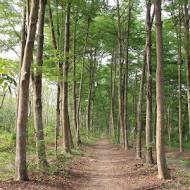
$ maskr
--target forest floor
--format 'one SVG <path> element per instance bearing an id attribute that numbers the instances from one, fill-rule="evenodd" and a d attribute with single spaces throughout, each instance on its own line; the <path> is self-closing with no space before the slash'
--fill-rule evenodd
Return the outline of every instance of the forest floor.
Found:
<path id="1" fill-rule="evenodd" d="M 30 182 L 15 182 L 12 180 L 0 182 L 0 190 L 9 190 L 13 189 L 28 190 L 36 189 L 45 190 L 56 190 L 60 189 L 69 190 L 150 190 L 157 189 L 155 190 L 164 189 L 190 189 L 189 182 L 190 178 L 187 177 L 188 166 L 184 166 L 182 161 L 180 161 L 179 156 L 176 160 L 177 152 L 167 153 L 169 168 L 172 176 L 172 180 L 159 180 L 157 177 L 157 170 L 156 165 L 152 166 L 144 164 L 144 160 L 135 160 L 135 151 L 131 149 L 126 151 L 119 146 L 110 144 L 106 138 L 101 137 L 100 141 L 94 146 L 84 145 L 81 147 L 83 154 L 76 153 L 76 159 L 72 159 L 69 168 L 59 168 L 59 172 L 53 175 L 43 174 L 42 176 L 30 174 Z"/>

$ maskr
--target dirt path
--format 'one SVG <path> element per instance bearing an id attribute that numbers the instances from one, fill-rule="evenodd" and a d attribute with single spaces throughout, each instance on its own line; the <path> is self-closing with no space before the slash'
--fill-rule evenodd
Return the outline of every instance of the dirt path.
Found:
<path id="1" fill-rule="evenodd" d="M 14 182 L 13 180 L 7 181 L 0 181 L 0 190 L 18 190 L 16 189 L 23 190 L 80 190 L 155 190 L 165 189 L 176 190 L 185 190 L 190 189 L 187 185 L 188 178 L 184 185 L 180 185 L 180 181 L 184 180 L 184 177 L 175 172 L 175 168 L 171 164 L 169 167 L 172 174 L 173 179 L 171 181 L 161 180 L 157 179 L 157 171 L 156 167 L 149 167 L 144 164 L 144 160 L 135 160 L 135 151 L 132 149 L 126 151 L 122 148 L 118 146 L 109 144 L 107 139 L 101 137 L 101 139 L 96 146 L 92 146 L 82 145 L 83 153 L 73 158 L 77 158 L 78 159 L 73 159 L 68 169 L 60 168 L 58 174 L 50 175 L 45 175 L 40 177 L 40 179 L 30 174 L 31 181 L 25 182 Z M 64 175 L 66 171 L 67 175 Z"/>
<path id="2" fill-rule="evenodd" d="M 93 158 L 90 158 L 90 164 L 84 168 L 84 176 L 86 176 L 86 180 L 79 189 L 84 190 L 139 190 L 144 189 L 142 190 L 155 189 L 162 189 L 161 185 L 163 181 L 157 179 L 156 174 L 156 170 L 152 168 L 142 167 L 142 163 L 134 159 L 134 151 L 125 151 L 118 147 L 109 144 L 106 138 L 102 138 L 100 142 L 98 142 L 97 146 L 86 149 L 93 154 Z"/>

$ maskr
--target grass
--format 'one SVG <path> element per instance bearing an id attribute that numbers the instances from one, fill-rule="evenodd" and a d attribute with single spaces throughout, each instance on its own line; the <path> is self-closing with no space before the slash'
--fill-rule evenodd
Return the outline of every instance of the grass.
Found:
<path id="1" fill-rule="evenodd" d="M 86 155 L 84 156 L 88 157 L 93 158 L 94 156 L 92 153 L 88 152 L 84 154 Z"/>
<path id="2" fill-rule="evenodd" d="M 183 145 L 184 150 L 190 150 L 190 143 L 188 142 L 184 142 Z M 177 142 L 172 142 L 171 145 L 172 147 L 179 148 L 179 143 Z M 168 145 L 168 144 L 167 143 L 167 145 Z"/>

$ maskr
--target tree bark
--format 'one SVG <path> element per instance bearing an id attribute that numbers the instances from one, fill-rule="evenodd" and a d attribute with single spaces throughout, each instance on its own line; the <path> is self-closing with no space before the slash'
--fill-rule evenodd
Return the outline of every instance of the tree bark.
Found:
<path id="1" fill-rule="evenodd" d="M 155 22 L 156 30 L 156 46 L 157 60 L 156 79 L 156 91 L 157 111 L 157 135 L 156 142 L 157 158 L 158 174 L 158 178 L 169 179 L 170 177 L 169 170 L 168 172 L 166 161 L 164 143 L 164 72 L 163 47 L 163 41 L 162 28 L 161 9 L 161 0 L 155 0 L 155 14 L 156 20 L 155 18 L 156 24 Z"/>
<path id="2" fill-rule="evenodd" d="M 146 23 L 146 33 L 147 53 L 147 82 L 146 101 L 146 139 L 146 163 L 148 163 L 152 164 L 153 162 L 152 152 L 152 148 L 150 145 L 150 144 L 152 141 L 152 134 L 151 130 L 152 118 L 152 73 L 151 54 L 151 45 L 152 47 L 151 40 L 151 24 L 152 26 L 150 13 L 151 9 L 151 1 L 149 0 L 147 4 Z"/>
<path id="3" fill-rule="evenodd" d="M 154 115 L 154 119 L 153 132 L 153 141 L 155 145 L 156 143 L 156 124 L 157 110 L 157 104 L 155 101 L 155 106 Z"/>
<path id="4" fill-rule="evenodd" d="M 87 126 L 88 134 L 87 139 L 91 138 L 90 137 L 91 130 L 90 126 L 91 114 L 91 110 L 92 94 L 93 83 L 94 77 L 94 69 L 96 61 L 96 48 L 95 46 L 94 55 L 94 60 L 91 60 L 90 69 L 89 85 L 88 100 L 87 115 Z"/>
<path id="5" fill-rule="evenodd" d="M 29 21 L 28 32 L 25 49 L 21 71 L 20 79 L 19 92 L 19 98 L 18 113 L 17 124 L 16 145 L 16 150 L 15 171 L 15 180 L 21 181 L 28 180 L 26 162 L 26 131 L 27 123 L 28 107 L 29 87 L 30 75 L 30 71 L 31 63 L 33 55 L 34 42 L 35 38 L 36 30 L 37 19 L 39 6 L 39 0 L 32 0 L 32 4 L 30 17 Z"/>
<path id="6" fill-rule="evenodd" d="M 111 128 L 110 126 L 111 131 L 110 135 L 113 137 L 115 137 L 115 133 L 114 120 L 114 115 L 115 99 L 115 87 L 116 71 L 116 64 L 115 62 L 114 49 L 112 55 L 111 71 L 110 82 L 111 80 L 110 84 L 111 83 L 110 85 L 111 89 L 111 105 L 110 112 Z"/>
<path id="7" fill-rule="evenodd" d="M 129 149 L 128 138 L 128 128 L 127 124 L 128 116 L 128 63 L 129 55 L 128 57 L 129 41 L 130 24 L 131 15 L 131 11 L 132 7 L 131 0 L 129 0 L 128 11 L 128 17 L 126 31 L 126 49 L 125 66 L 125 91 L 124 95 L 125 93 L 125 97 L 124 102 L 125 102 L 124 113 L 124 127 L 123 125 L 124 131 L 124 146 L 125 150 L 128 150 Z M 119 13 L 118 14 L 119 16 Z"/>
<path id="8" fill-rule="evenodd" d="M 184 20 L 184 26 L 185 40 L 185 44 L 186 60 L 186 67 L 187 83 L 187 96 L 188 110 L 189 126 L 189 138 L 190 136 L 190 62 L 189 47 L 190 47 L 189 42 L 189 20 L 190 16 L 188 14 L 188 1 L 186 0 L 184 3 L 184 9 L 185 13 Z"/>
<path id="9" fill-rule="evenodd" d="M 87 28 L 85 40 L 83 52 L 82 65 L 81 77 L 80 81 L 79 90 L 79 95 L 77 109 L 77 137 L 76 142 L 78 147 L 80 143 L 79 127 L 80 128 L 79 116 L 81 103 L 82 99 L 82 93 L 83 83 L 84 73 L 85 61 L 85 57 L 87 46 L 88 39 L 90 23 L 90 18 L 88 18 Z"/>
<path id="10" fill-rule="evenodd" d="M 146 59 L 147 52 L 146 54 L 146 46 L 145 49 L 143 61 L 141 77 L 140 87 L 139 96 L 137 112 L 137 134 L 136 151 L 136 158 L 138 159 L 142 158 L 142 154 L 141 151 L 142 147 L 141 143 L 142 129 L 142 113 L 143 97 L 144 86 L 145 76 Z"/>
<path id="11" fill-rule="evenodd" d="M 180 152 L 183 152 L 183 140 L 182 123 L 182 100 L 181 83 L 181 67 L 182 63 L 181 46 L 181 15 L 180 11 L 181 13 L 180 2 L 178 6 L 179 12 L 179 27 L 177 36 L 178 44 L 178 84 L 179 100 L 179 134 L 180 148 Z"/>
<path id="12" fill-rule="evenodd" d="M 60 115 L 61 117 L 60 108 L 60 98 L 61 94 L 60 87 L 60 78 L 61 72 L 60 72 L 62 65 L 59 60 L 56 64 L 57 64 L 58 71 L 57 82 L 57 97 L 56 114 L 56 118 L 55 135 L 55 150 L 57 155 L 57 143 L 59 135 L 60 127 Z M 59 52 L 56 51 L 60 51 L 59 44 L 59 42 L 57 46 L 57 42 L 55 34 L 55 30 L 53 20 L 52 12 L 50 2 L 49 0 L 48 4 L 49 22 L 51 35 L 51 39 L 54 52 L 54 56 L 57 58 Z M 58 43 L 61 37 L 59 30 L 58 8 L 58 4 L 57 0 L 56 1 L 56 7 L 57 23 L 57 27 Z"/>
<path id="13" fill-rule="evenodd" d="M 122 67 L 121 56 L 122 52 L 121 45 L 121 28 L 120 17 L 120 13 L 119 8 L 120 10 L 119 0 L 117 0 L 117 9 L 118 25 L 118 37 L 117 35 L 118 39 L 118 57 L 119 73 L 119 77 L 118 92 L 118 96 L 119 112 L 119 121 L 121 134 L 120 132 L 120 139 L 123 141 L 119 142 L 125 144 L 124 139 L 124 126 L 123 109 L 123 104 L 122 87 Z"/>
<path id="14" fill-rule="evenodd" d="M 34 111 L 34 121 L 36 132 L 36 143 L 38 160 L 38 164 L 39 168 L 41 167 L 45 168 L 48 164 L 47 163 L 45 149 L 44 133 L 43 129 L 42 110 L 42 72 L 41 68 L 43 64 L 43 55 L 44 35 L 44 22 L 45 14 L 46 0 L 40 0 L 40 6 L 39 19 L 38 30 L 37 47 L 36 66 L 36 73 L 33 82 L 33 91 Z"/>
<path id="15" fill-rule="evenodd" d="M 76 96 L 76 54 L 75 56 L 76 52 L 76 28 L 77 22 L 75 18 L 75 24 L 73 36 L 73 76 L 72 74 L 73 78 L 72 91 L 73 107 L 73 120 L 75 131 L 75 135 L 77 140 L 78 135 L 77 126 L 77 111 Z M 78 143 L 75 144 L 78 146 Z"/>
<path id="16" fill-rule="evenodd" d="M 19 73 L 19 77 L 18 90 L 17 99 L 16 118 L 15 126 L 16 128 L 18 113 L 19 97 L 19 92 L 20 78 L 20 74 L 23 61 L 24 53 L 26 42 L 26 8 L 27 4 L 26 6 L 26 1 L 24 1 L 23 12 L 23 18 L 22 27 L 21 42 L 21 54 L 20 58 Z"/>
<path id="17" fill-rule="evenodd" d="M 64 51 L 64 56 L 65 60 L 63 64 L 63 74 L 62 93 L 62 111 L 63 129 L 63 150 L 65 153 L 69 153 L 70 151 L 70 143 L 69 134 L 70 130 L 68 108 L 68 78 L 69 60 L 69 48 L 70 30 L 70 5 L 71 5 L 70 1 L 68 1 L 67 6 L 67 11 L 65 21 L 65 26 Z"/>

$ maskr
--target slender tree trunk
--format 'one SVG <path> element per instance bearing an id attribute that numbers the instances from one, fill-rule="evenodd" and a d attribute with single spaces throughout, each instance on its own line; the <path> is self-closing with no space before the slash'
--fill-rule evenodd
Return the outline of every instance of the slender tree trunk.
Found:
<path id="1" fill-rule="evenodd" d="M 23 10 L 23 20 L 22 27 L 21 42 L 21 52 L 19 70 L 19 80 L 17 99 L 16 117 L 16 121 L 15 126 L 16 128 L 18 113 L 19 97 L 19 92 L 20 78 L 20 74 L 22 66 L 23 61 L 24 53 L 26 42 L 26 8 L 27 4 L 26 6 L 26 1 L 24 1 Z"/>
<path id="2" fill-rule="evenodd" d="M 55 150 L 57 155 L 58 138 L 59 136 L 60 126 L 60 115 L 61 117 L 60 108 L 60 98 L 61 94 L 60 87 L 60 78 L 61 72 L 60 72 L 62 65 L 59 60 L 56 64 L 57 64 L 58 71 L 57 82 L 57 97 L 56 114 L 56 118 L 55 135 Z M 53 20 L 52 12 L 50 2 L 49 0 L 48 4 L 49 22 L 51 35 L 51 39 L 54 52 L 54 56 L 57 58 L 59 52 L 56 51 L 60 51 L 59 45 L 59 42 L 57 46 L 57 43 L 55 35 L 55 30 Z M 61 37 L 59 30 L 59 26 L 58 11 L 58 4 L 57 0 L 56 1 L 56 7 L 57 23 L 57 27 L 58 43 Z"/>
<path id="3" fill-rule="evenodd" d="M 151 40 L 151 24 L 152 26 L 150 13 L 151 9 L 151 1 L 149 0 L 147 4 L 147 8 L 146 23 L 146 34 L 147 52 L 147 83 L 146 102 L 147 103 L 146 110 L 146 150 L 146 163 L 148 163 L 152 164 L 153 162 L 152 152 L 152 148 L 150 145 L 150 144 L 152 141 L 152 134 L 151 130 L 152 118 L 152 73 L 151 54 L 151 45 L 152 47 Z"/>
<path id="4" fill-rule="evenodd" d="M 76 52 L 76 28 L 77 22 L 75 19 L 75 24 L 73 36 L 73 82 L 72 91 L 73 107 L 73 121 L 75 130 L 76 140 L 78 136 L 77 125 L 77 112 L 76 108 L 77 110 L 76 99 L 76 54 L 75 56 Z M 78 146 L 78 143 L 75 144 Z"/>
<path id="5" fill-rule="evenodd" d="M 26 131 L 27 126 L 28 106 L 29 88 L 30 74 L 31 60 L 32 62 L 34 43 L 36 31 L 37 18 L 39 6 L 39 0 L 32 0 L 32 4 L 30 17 L 29 21 L 28 32 L 25 49 L 23 60 L 20 77 L 19 94 L 19 100 L 18 111 L 17 124 L 16 145 L 16 150 L 15 171 L 15 179 L 19 181 L 21 181 L 28 180 L 26 162 L 26 137 L 27 129 Z"/>
<path id="6" fill-rule="evenodd" d="M 155 101 L 155 108 L 154 115 L 154 119 L 153 132 L 153 141 L 155 145 L 156 143 L 156 125 L 157 111 L 157 104 Z"/>
<path id="7" fill-rule="evenodd" d="M 56 40 L 54 27 L 53 20 L 52 12 L 51 8 L 50 1 L 48 1 L 48 9 L 49 19 L 49 23 L 51 35 L 51 39 L 54 51 L 55 57 L 57 56 L 57 51 L 56 53 L 57 47 L 57 45 Z"/>
<path id="8" fill-rule="evenodd" d="M 116 70 L 116 66 L 114 54 L 114 52 L 113 50 L 112 56 L 111 71 L 111 79 L 110 77 L 111 85 L 110 83 L 111 91 L 111 105 L 110 112 L 111 128 L 110 126 L 111 131 L 110 135 L 113 137 L 115 137 L 114 119 L 114 115 L 115 99 L 115 86 Z"/>
<path id="9" fill-rule="evenodd" d="M 179 110 L 178 115 L 179 113 L 178 118 L 179 136 L 180 152 L 183 152 L 183 142 L 182 125 L 182 102 L 181 85 L 181 67 L 182 63 L 181 46 L 181 6 L 179 1 L 178 6 L 178 12 L 179 14 L 177 20 L 174 15 L 175 8 L 173 6 L 172 9 L 172 13 L 171 11 L 172 16 L 172 20 L 176 31 L 177 40 L 178 52 L 178 108 Z M 172 3 L 173 5 L 173 0 Z"/>
<path id="10" fill-rule="evenodd" d="M 179 100 L 179 134 L 180 148 L 180 152 L 183 152 L 183 140 L 182 123 L 182 100 L 181 83 L 181 67 L 182 63 L 181 46 L 181 10 L 180 6 L 181 8 L 180 2 L 178 6 L 179 10 L 179 26 L 177 38 L 178 38 L 178 84 Z"/>
<path id="11" fill-rule="evenodd" d="M 120 13 L 119 8 L 120 10 L 119 0 L 117 0 L 117 8 L 118 24 L 118 57 L 119 73 L 119 78 L 118 91 L 118 95 L 119 111 L 119 121 L 121 134 L 120 132 L 120 139 L 123 141 L 119 142 L 124 144 L 124 126 L 123 109 L 123 104 L 122 87 L 122 67 L 121 56 L 122 52 L 121 45 L 121 28 L 120 17 Z"/>
<path id="12" fill-rule="evenodd" d="M 85 57 L 87 46 L 88 38 L 88 34 L 90 33 L 88 33 L 90 25 L 90 18 L 88 18 L 87 28 L 84 47 L 83 53 L 82 64 L 81 78 L 79 88 L 79 95 L 77 109 L 77 137 L 76 142 L 78 147 L 79 146 L 80 140 L 79 130 L 80 126 L 79 120 L 80 108 L 82 99 L 82 95 L 83 81 L 84 75 L 85 61 Z"/>
<path id="13" fill-rule="evenodd" d="M 62 85 L 62 111 L 63 129 L 63 151 L 67 153 L 70 152 L 70 142 L 69 135 L 70 137 L 69 130 L 70 130 L 68 110 L 68 78 L 69 60 L 69 54 L 68 56 L 69 51 L 69 47 L 70 31 L 70 5 L 71 5 L 70 1 L 68 1 L 67 8 L 67 10 L 65 22 L 65 27 L 64 50 L 64 54 L 65 60 L 63 64 L 63 80 L 64 78 Z"/>
<path id="14" fill-rule="evenodd" d="M 164 142 L 164 72 L 163 47 L 163 41 L 162 28 L 161 9 L 161 0 L 155 0 L 155 11 L 156 23 L 155 22 L 156 29 L 156 45 L 157 61 L 156 80 L 156 91 L 157 111 L 157 135 L 156 142 L 157 158 L 158 174 L 158 178 L 168 179 L 170 176 L 169 172 L 167 168 L 165 153 Z"/>
<path id="15" fill-rule="evenodd" d="M 96 61 L 96 48 L 95 46 L 94 55 L 94 60 L 91 60 L 90 71 L 89 85 L 88 100 L 87 115 L 87 126 L 88 134 L 87 138 L 89 139 L 90 137 L 90 133 L 91 131 L 90 126 L 91 114 L 91 110 L 92 94 L 93 83 L 94 77 L 94 69 Z"/>
<path id="16" fill-rule="evenodd" d="M 190 16 L 188 14 L 188 0 L 185 0 L 184 5 L 185 16 L 184 17 L 184 26 L 185 40 L 185 44 L 186 60 L 186 64 L 187 86 L 187 97 L 188 109 L 189 125 L 189 138 L 190 136 L 190 62 L 189 47 L 190 47 L 189 42 L 189 20 Z"/>
<path id="17" fill-rule="evenodd" d="M 34 120 L 36 132 L 36 142 L 38 161 L 38 166 L 41 167 L 46 167 L 47 165 L 47 163 L 45 149 L 44 134 L 43 129 L 42 110 L 42 72 L 41 68 L 43 63 L 43 55 L 44 35 L 44 22 L 45 14 L 46 0 L 40 0 L 40 7 L 39 18 L 38 31 L 37 48 L 36 65 L 37 63 L 35 78 L 34 76 L 33 86 L 33 90 L 34 110 Z"/>
<path id="18" fill-rule="evenodd" d="M 125 98 L 124 103 L 125 101 L 124 116 L 124 142 L 125 140 L 124 144 L 125 150 L 128 150 L 129 149 L 128 138 L 128 128 L 127 124 L 128 116 L 128 58 L 129 60 L 128 56 L 129 42 L 130 23 L 131 15 L 131 11 L 132 7 L 131 0 L 129 0 L 128 11 L 128 18 L 126 30 L 126 49 L 125 66 Z"/>
<path id="19" fill-rule="evenodd" d="M 140 87 L 139 96 L 137 112 L 137 134 L 136 151 L 136 158 L 138 159 L 142 158 L 142 155 L 141 151 L 142 147 L 141 141 L 142 131 L 142 113 L 143 97 L 144 85 L 145 79 L 145 75 L 146 59 L 146 54 L 147 56 L 146 50 L 146 46 L 145 49 L 143 61 L 141 77 Z"/>
<path id="20" fill-rule="evenodd" d="M 58 138 L 59 136 L 60 120 L 60 114 L 61 116 L 60 111 L 60 85 L 59 78 L 58 76 L 57 91 L 57 96 L 56 111 L 56 122 L 55 137 L 55 149 L 57 155 Z"/>
<path id="21" fill-rule="evenodd" d="M 170 114 L 170 105 L 169 103 L 168 110 L 168 118 L 167 122 L 168 128 L 168 139 L 169 147 L 171 150 L 171 127 Z"/>

